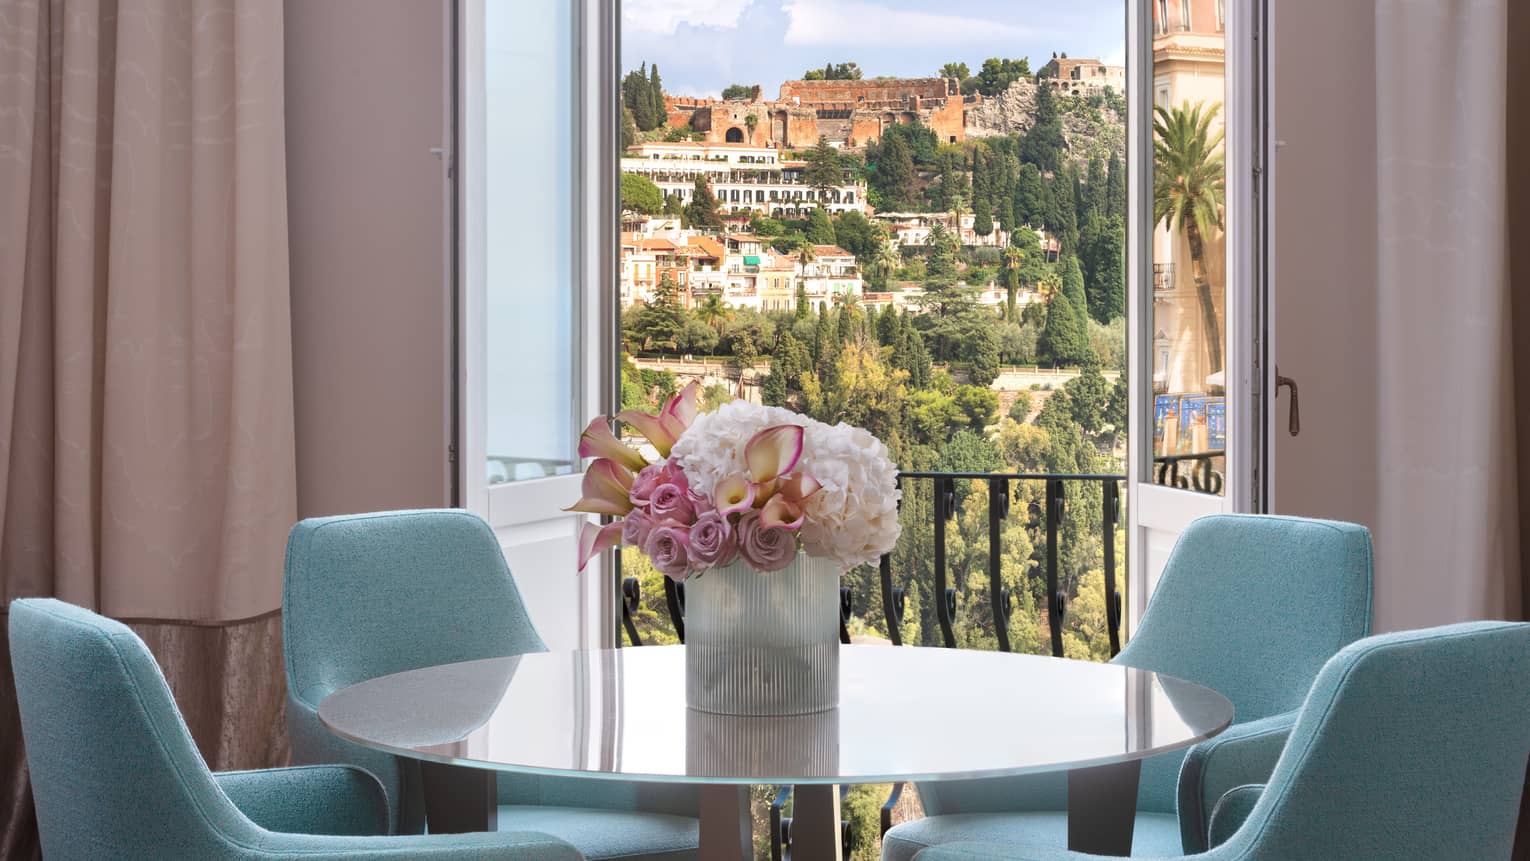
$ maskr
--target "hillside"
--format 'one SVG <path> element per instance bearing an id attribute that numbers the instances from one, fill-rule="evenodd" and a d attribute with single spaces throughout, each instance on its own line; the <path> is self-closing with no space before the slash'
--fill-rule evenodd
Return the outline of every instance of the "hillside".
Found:
<path id="1" fill-rule="evenodd" d="M 1108 159 L 1112 154 L 1121 159 L 1125 158 L 1125 118 L 1102 97 L 1090 98 L 1058 95 L 1057 104 L 1069 157 L 1078 164 L 1085 164 L 1092 158 Z M 973 139 L 1028 132 L 1035 123 L 1037 82 L 1033 77 L 1017 79 L 1007 90 L 967 109 L 966 134 Z"/>

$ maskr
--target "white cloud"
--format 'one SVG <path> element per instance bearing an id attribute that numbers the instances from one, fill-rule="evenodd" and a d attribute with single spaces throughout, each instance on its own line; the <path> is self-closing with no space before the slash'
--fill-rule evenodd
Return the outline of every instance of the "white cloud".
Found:
<path id="1" fill-rule="evenodd" d="M 626 0 L 623 4 L 623 27 L 629 31 L 667 35 L 673 35 L 681 24 L 718 29 L 737 29 L 743 12 L 754 0 Z"/>
<path id="2" fill-rule="evenodd" d="M 958 46 L 1020 38 L 1031 34 L 1020 27 L 972 17 L 890 8 L 879 4 L 852 0 L 793 0 L 782 6 L 790 21 L 783 41 L 790 45 L 820 45 L 875 44 L 879 47 L 899 45 L 919 46 L 946 45 Z"/>

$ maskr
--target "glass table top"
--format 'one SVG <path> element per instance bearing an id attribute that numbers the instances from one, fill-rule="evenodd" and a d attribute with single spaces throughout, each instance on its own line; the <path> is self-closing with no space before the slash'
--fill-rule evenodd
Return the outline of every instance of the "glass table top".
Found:
<path id="1" fill-rule="evenodd" d="M 1000 776 L 1125 762 L 1196 743 L 1223 731 L 1233 719 L 1232 703 L 1210 689 L 1154 673 L 1118 666 L 1003 653 L 891 646 L 842 646 L 838 709 L 793 717 L 733 717 L 686 708 L 684 646 L 650 646 L 613 650 L 530 654 L 417 669 L 356 684 L 323 699 L 319 719 L 337 735 L 368 747 L 419 759 L 497 770 L 675 782 L 734 783 L 870 783 Z"/>

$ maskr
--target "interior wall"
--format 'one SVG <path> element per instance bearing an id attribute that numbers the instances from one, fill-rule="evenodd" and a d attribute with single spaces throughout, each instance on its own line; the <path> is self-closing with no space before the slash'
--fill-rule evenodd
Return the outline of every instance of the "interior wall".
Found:
<path id="1" fill-rule="evenodd" d="M 288 0 L 285 9 L 288 176 L 299 516 L 447 505 L 450 501 L 449 443 L 450 301 L 443 267 L 448 185 L 442 161 L 430 150 L 444 146 L 446 132 L 445 37 L 449 20 L 445 0 Z"/>
<path id="2" fill-rule="evenodd" d="M 1375 21 L 1373 3 L 1323 0 L 1277 0 L 1271 3 L 1274 62 L 1273 128 L 1277 142 L 1274 177 L 1274 230 L 1275 359 L 1281 373 L 1298 382 L 1301 425 L 1299 437 L 1286 433 L 1290 396 L 1283 388 L 1278 397 L 1274 469 L 1275 511 L 1372 525 L 1377 514 L 1376 477 L 1377 400 L 1374 387 L 1378 347 L 1376 317 L 1378 283 L 1376 203 Z"/>

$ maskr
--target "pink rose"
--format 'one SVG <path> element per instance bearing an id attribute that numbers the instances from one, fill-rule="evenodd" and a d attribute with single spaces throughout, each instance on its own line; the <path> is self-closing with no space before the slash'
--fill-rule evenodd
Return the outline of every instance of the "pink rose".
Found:
<path id="1" fill-rule="evenodd" d="M 681 483 L 669 483 L 661 484 L 653 490 L 649 498 L 648 511 L 655 520 L 672 522 L 688 526 L 695 520 L 695 511 L 688 492 L 684 487 L 682 478 Z"/>
<path id="2" fill-rule="evenodd" d="M 652 524 L 651 518 L 640 510 L 633 510 L 624 519 L 622 525 L 622 543 L 628 546 L 641 549 L 645 547 Z"/>
<path id="3" fill-rule="evenodd" d="M 644 467 L 634 478 L 629 493 L 632 503 L 640 507 L 647 507 L 654 493 L 663 485 L 674 485 L 682 491 L 689 493 L 689 484 L 684 472 L 676 460 L 671 459 Z"/>
<path id="4" fill-rule="evenodd" d="M 682 527 L 664 524 L 651 529 L 644 547 L 644 552 L 658 571 L 676 581 L 683 581 L 691 570 L 689 531 Z"/>
<path id="5" fill-rule="evenodd" d="M 767 527 L 761 521 L 759 511 L 749 511 L 741 518 L 737 526 L 737 541 L 739 552 L 751 567 L 760 572 L 776 571 L 786 567 L 792 562 L 797 553 L 796 532 L 786 527 Z"/>
<path id="6" fill-rule="evenodd" d="M 699 567 L 704 568 L 716 565 L 727 565 L 731 560 L 736 550 L 733 530 L 726 517 L 716 511 L 706 511 L 699 515 L 690 531 L 691 560 Z"/>

